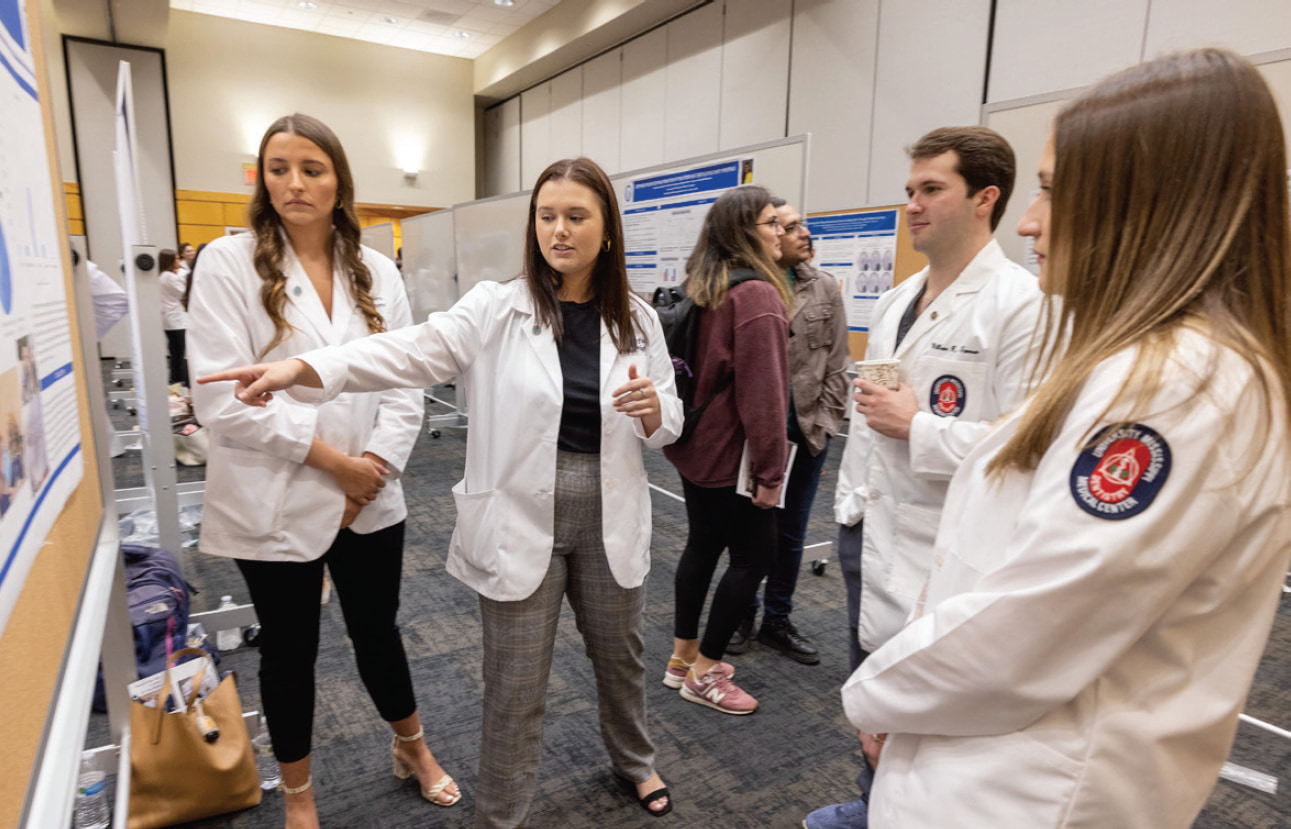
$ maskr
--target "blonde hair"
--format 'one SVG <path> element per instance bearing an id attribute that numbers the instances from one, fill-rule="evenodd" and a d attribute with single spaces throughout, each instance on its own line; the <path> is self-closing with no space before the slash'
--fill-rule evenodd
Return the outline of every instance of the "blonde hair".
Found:
<path id="1" fill-rule="evenodd" d="M 1162 387 L 1164 367 L 1184 327 L 1195 328 L 1247 361 L 1264 393 L 1266 409 L 1291 405 L 1291 335 L 1288 330 L 1291 253 L 1284 137 L 1276 105 L 1258 70 L 1229 50 L 1205 49 L 1162 57 L 1106 78 L 1067 106 L 1054 121 L 1055 151 L 1047 292 L 1061 296 L 1060 311 L 1049 302 L 1042 331 L 1043 355 L 1037 370 L 1044 379 L 1030 401 L 1015 434 L 989 464 L 988 473 L 997 478 L 1008 471 L 1034 469 L 1055 438 L 1075 397 L 1096 366 L 1125 349 L 1137 348 L 1135 364 L 1120 388 L 1108 400 L 1100 421 L 1116 409 L 1121 424 L 1141 418 Z M 1203 391 L 1216 374 L 1214 363 L 1198 370 Z"/>
<path id="2" fill-rule="evenodd" d="M 699 238 L 686 264 L 687 278 L 684 288 L 696 304 L 709 309 L 719 306 L 725 299 L 729 286 L 729 271 L 738 268 L 750 268 L 760 280 L 771 283 L 777 290 L 787 310 L 792 308 L 792 297 L 785 277 L 776 264 L 765 252 L 757 230 L 757 220 L 764 208 L 772 204 L 772 195 L 759 185 L 744 185 L 724 192 L 714 203 L 707 214 Z"/>
<path id="3" fill-rule="evenodd" d="M 275 335 L 256 358 L 261 359 L 290 336 L 291 326 L 286 320 L 283 310 L 287 301 L 286 277 L 282 269 L 285 253 L 281 219 L 274 208 L 265 183 L 264 168 L 266 147 L 271 138 L 280 133 L 298 135 L 317 145 L 330 159 L 338 181 L 337 202 L 332 215 L 335 243 L 345 272 L 350 275 L 352 295 L 367 324 L 370 334 L 386 331 L 383 317 L 377 309 L 372 294 L 373 277 L 361 258 L 361 232 L 354 205 L 354 185 L 347 158 L 338 138 L 322 121 L 298 113 L 279 118 L 266 131 L 259 145 L 255 190 L 248 208 L 248 219 L 256 240 L 253 259 L 256 270 L 262 280 L 261 301 L 275 328 Z"/>

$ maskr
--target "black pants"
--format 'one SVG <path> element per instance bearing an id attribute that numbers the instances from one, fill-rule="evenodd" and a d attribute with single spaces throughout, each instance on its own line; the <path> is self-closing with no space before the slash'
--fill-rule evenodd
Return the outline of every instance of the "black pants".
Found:
<path id="1" fill-rule="evenodd" d="M 189 386 L 189 380 L 186 359 L 186 329 L 166 329 L 165 334 L 168 342 L 169 360 L 169 383 L 173 384 L 177 382 Z"/>
<path id="2" fill-rule="evenodd" d="M 678 564 L 675 580 L 676 610 L 674 635 L 680 639 L 697 639 L 699 620 L 714 572 L 723 550 L 730 547 L 730 562 L 716 589 L 707 624 L 699 650 L 706 658 L 720 660 L 730 639 L 749 607 L 774 557 L 777 543 L 776 510 L 756 508 L 751 500 L 736 493 L 735 486 L 712 488 L 698 486 L 682 477 L 689 527 L 687 544 Z"/>
<path id="3" fill-rule="evenodd" d="M 363 536 L 343 528 L 326 554 L 311 562 L 293 562 L 237 560 L 261 624 L 259 681 L 263 706 L 277 758 L 284 763 L 303 759 L 310 754 L 315 693 L 314 669 L 319 643 L 320 603 L 324 564 L 330 573 L 356 657 L 359 674 L 382 718 L 391 723 L 412 715 L 417 711 L 409 669 L 396 620 L 398 607 L 405 522 Z"/>

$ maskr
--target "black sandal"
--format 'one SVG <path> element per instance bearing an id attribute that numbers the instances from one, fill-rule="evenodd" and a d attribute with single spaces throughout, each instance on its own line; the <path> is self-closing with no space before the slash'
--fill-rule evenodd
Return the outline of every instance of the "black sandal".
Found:
<path id="1" fill-rule="evenodd" d="M 666 785 L 637 799 L 642 808 L 654 817 L 659 817 L 671 813 L 673 805 L 668 787 Z M 629 794 L 635 797 L 637 784 L 615 771 L 614 774 L 616 778 Z M 657 810 L 650 808 L 653 803 L 667 797 L 667 803 L 663 809 Z"/>

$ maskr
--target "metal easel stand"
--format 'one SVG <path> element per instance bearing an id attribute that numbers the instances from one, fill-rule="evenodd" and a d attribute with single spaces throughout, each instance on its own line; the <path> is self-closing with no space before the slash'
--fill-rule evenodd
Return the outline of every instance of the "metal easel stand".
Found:
<path id="1" fill-rule="evenodd" d="M 445 414 L 429 415 L 425 418 L 425 427 L 433 439 L 441 436 L 441 428 L 457 428 L 466 429 L 469 425 L 469 414 L 468 407 L 465 401 L 465 379 L 459 376 L 455 379 L 454 398 L 452 402 L 438 398 L 428 389 L 423 392 L 424 401 L 446 407 L 452 411 Z"/>

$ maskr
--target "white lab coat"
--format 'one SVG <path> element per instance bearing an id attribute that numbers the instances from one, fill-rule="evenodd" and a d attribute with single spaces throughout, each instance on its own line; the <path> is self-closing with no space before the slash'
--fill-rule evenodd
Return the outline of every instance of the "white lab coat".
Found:
<path id="1" fill-rule="evenodd" d="M 329 473 L 303 465 L 315 436 L 345 454 L 357 457 L 367 450 L 384 459 L 391 473 L 376 500 L 364 507 L 349 529 L 362 535 L 390 526 L 407 517 L 400 476 L 420 430 L 424 407 L 420 391 L 398 390 L 380 394 L 348 394 L 317 408 L 279 395 L 265 408 L 251 408 L 237 401 L 228 382 L 193 387 L 195 415 L 214 435 L 208 460 L 200 548 L 203 552 L 245 559 L 309 561 L 325 554 L 339 530 L 345 503 L 344 494 Z M 194 377 L 261 360 L 260 352 L 274 337 L 274 328 L 260 300 L 261 280 L 253 265 L 254 238 L 249 234 L 220 238 L 204 248 L 202 277 L 195 281 L 190 299 L 191 325 L 187 333 L 189 366 Z M 288 242 L 284 266 L 287 300 L 283 313 L 295 330 L 262 359 L 287 359 L 309 350 L 368 336 L 368 325 L 349 294 L 349 278 L 337 257 L 330 318 Z M 390 330 L 410 324 L 410 309 L 399 274 L 390 260 L 365 246 L 361 255 L 373 278 L 372 297 Z"/>
<path id="2" fill-rule="evenodd" d="M 985 479 L 985 465 L 1016 430 L 1016 414 L 971 451 L 949 487 L 926 598 L 910 625 L 866 660 L 843 687 L 843 702 L 852 724 L 870 733 L 890 733 L 878 766 L 869 816 L 872 829 L 1081 828 L 1183 829 L 1193 824 L 1226 759 L 1245 697 L 1267 638 L 1291 552 L 1291 455 L 1282 403 L 1274 400 L 1274 422 L 1264 419 L 1264 400 L 1246 362 L 1197 333 L 1187 333 L 1176 348 L 1161 391 L 1140 423 L 1159 434 L 1168 448 L 1159 467 L 1150 456 L 1116 519 L 1086 511 L 1078 494 L 1092 490 L 1077 473 L 1082 441 L 1127 410 L 1100 417 L 1133 364 L 1135 352 L 1125 352 L 1097 366 L 1034 473 L 1010 473 L 1000 485 Z M 1219 372 L 1210 389 L 1200 390 L 1195 371 L 1217 357 Z"/>
<path id="3" fill-rule="evenodd" d="M 182 330 L 188 328 L 188 315 L 182 303 L 182 299 L 186 284 L 186 276 L 179 272 L 170 271 L 161 273 L 159 280 L 160 305 L 164 330 Z"/>
<path id="4" fill-rule="evenodd" d="M 876 304 L 865 359 L 900 359 L 900 379 L 913 388 L 920 410 L 912 420 L 908 442 L 886 437 L 867 427 L 864 416 L 853 410 L 835 498 L 835 520 L 850 527 L 864 517 L 861 600 L 858 637 L 866 651 L 873 651 L 902 628 L 927 577 L 935 534 L 948 483 L 964 456 L 989 430 L 991 423 L 1023 402 L 1031 365 L 1029 353 L 1043 298 L 1034 276 L 1005 257 L 997 242 L 992 239 L 917 319 L 894 353 L 897 329 L 904 312 L 926 283 L 926 268 L 882 296 Z M 938 387 L 960 382 L 955 404 L 939 415 Z"/>
<path id="5" fill-rule="evenodd" d="M 535 591 L 548 570 L 553 544 L 556 457 L 563 399 L 563 383 L 557 345 L 549 328 L 538 327 L 527 283 L 520 278 L 505 283 L 481 282 L 448 311 L 432 314 L 424 325 L 303 356 L 325 382 L 323 392 L 296 389 L 292 393 L 304 400 L 327 399 L 340 392 L 385 388 L 394 385 L 427 386 L 461 375 L 470 414 L 465 476 L 452 488 L 458 515 L 447 562 L 448 572 L 483 595 L 498 602 L 524 599 Z M 635 353 L 619 354 L 602 321 L 600 347 L 602 442 L 600 456 L 604 546 L 615 581 L 626 589 L 641 586 L 648 571 L 652 508 L 640 447 L 659 447 L 674 442 L 682 426 L 682 406 L 675 394 L 674 371 L 655 312 L 633 294 L 631 311 L 639 326 Z M 655 383 L 663 424 L 647 439 L 640 420 L 614 411 L 611 392 L 628 381 L 631 364 Z"/>

